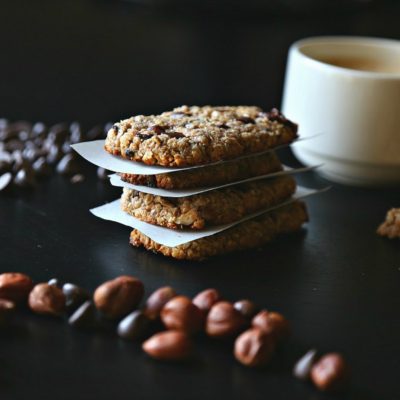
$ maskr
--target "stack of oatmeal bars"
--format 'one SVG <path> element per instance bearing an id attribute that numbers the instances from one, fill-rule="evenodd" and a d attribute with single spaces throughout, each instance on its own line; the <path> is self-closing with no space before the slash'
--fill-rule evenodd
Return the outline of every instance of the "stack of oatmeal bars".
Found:
<path id="1" fill-rule="evenodd" d="M 113 155 L 135 162 L 164 167 L 176 167 L 177 171 L 148 175 L 120 173 L 120 179 L 126 183 L 148 187 L 164 189 L 167 194 L 177 190 L 213 187 L 218 188 L 183 197 L 162 196 L 124 187 L 121 202 L 122 210 L 138 220 L 173 230 L 201 230 L 216 226 L 235 223 L 249 215 L 285 203 L 296 192 L 296 182 L 289 174 L 233 184 L 237 182 L 283 170 L 281 163 L 273 149 L 289 144 L 297 138 L 297 125 L 286 119 L 276 108 L 267 113 L 253 106 L 196 107 L 183 106 L 156 116 L 136 116 L 117 123 L 108 131 L 104 149 Z M 142 247 L 174 258 L 199 260 L 212 256 L 262 246 L 278 235 L 299 230 L 307 218 L 304 202 L 294 201 L 250 219 L 245 220 L 215 234 L 172 247 L 159 244 L 135 228 L 130 235 L 130 242 L 133 246 Z"/>

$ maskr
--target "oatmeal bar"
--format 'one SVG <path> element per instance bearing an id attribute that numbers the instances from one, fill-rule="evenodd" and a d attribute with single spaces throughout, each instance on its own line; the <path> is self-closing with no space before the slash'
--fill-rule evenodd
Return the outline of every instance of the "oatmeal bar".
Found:
<path id="1" fill-rule="evenodd" d="M 105 148 L 109 153 L 150 165 L 171 166 L 179 167 L 201 165 L 209 163 L 232 159 L 242 156 L 272 149 L 277 146 L 291 142 L 297 137 L 297 125 L 286 119 L 276 108 L 267 113 L 255 106 L 233 106 L 213 107 L 183 106 L 159 115 L 144 116 L 140 115 L 127 119 L 115 124 L 108 132 L 105 144 Z"/>
<path id="2" fill-rule="evenodd" d="M 382 236 L 385 236 L 391 239 L 396 238 L 400 238 L 400 208 L 393 208 L 387 212 L 386 218 L 384 222 L 378 227 L 377 233 Z"/>
<path id="3" fill-rule="evenodd" d="M 143 221 L 153 224 L 173 229 L 189 228 L 194 229 L 202 229 L 206 226 L 225 224 L 236 221 L 247 215 L 270 206 L 276 205 L 287 199 L 294 193 L 296 186 L 295 180 L 289 176 L 284 176 L 278 178 L 246 183 L 222 189 L 214 190 L 187 197 L 167 198 L 124 188 L 121 200 L 122 210 Z"/>
<path id="4" fill-rule="evenodd" d="M 220 185 L 233 182 L 282 170 L 281 162 L 274 152 L 269 152 L 258 156 L 244 158 L 224 163 L 170 173 L 150 175 L 119 174 L 123 181 L 138 185 L 168 189 L 185 189 Z"/>
<path id="5" fill-rule="evenodd" d="M 148 250 L 178 259 L 201 260 L 213 256 L 230 252 L 258 247 L 263 245 L 270 241 L 280 234 L 287 233 L 299 230 L 303 223 L 307 222 L 308 218 L 306 209 L 304 203 L 298 201 L 273 211 L 266 213 L 259 217 L 244 222 L 218 234 L 200 239 L 174 247 L 168 247 L 157 243 L 137 230 L 133 230 L 130 235 L 130 244 L 136 247 L 142 246 Z"/>

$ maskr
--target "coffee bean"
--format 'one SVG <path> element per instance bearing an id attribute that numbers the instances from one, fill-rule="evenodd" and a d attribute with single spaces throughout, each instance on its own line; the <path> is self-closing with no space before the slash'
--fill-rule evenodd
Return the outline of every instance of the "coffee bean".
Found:
<path id="1" fill-rule="evenodd" d="M 148 333 L 151 321 L 142 311 L 134 311 L 126 316 L 124 319 L 122 319 L 118 325 L 117 332 L 120 337 L 124 339 L 134 340 L 138 340 L 143 339 L 146 335 Z"/>
<path id="2" fill-rule="evenodd" d="M 161 287 L 155 291 L 149 296 L 147 300 L 144 308 L 144 312 L 146 316 L 153 320 L 160 318 L 160 313 L 165 304 L 170 300 L 176 296 L 176 293 L 174 289 L 170 287 Z"/>
<path id="3" fill-rule="evenodd" d="M 311 380 L 320 391 L 338 391 L 343 389 L 348 380 L 349 375 L 349 371 L 343 356 L 337 353 L 329 353 L 322 357 L 319 361 L 315 363 L 311 370 Z"/>
<path id="4" fill-rule="evenodd" d="M 193 299 L 193 303 L 201 310 L 206 314 L 207 314 L 213 305 L 218 302 L 221 298 L 220 294 L 219 293 L 216 289 L 210 288 L 212 289 L 207 289 L 197 294 Z"/>
<path id="5" fill-rule="evenodd" d="M 62 175 L 71 175 L 75 174 L 79 172 L 79 164 L 74 153 L 72 153 L 64 156 L 59 162 L 56 167 L 57 172 Z"/>
<path id="6" fill-rule="evenodd" d="M 8 152 L 4 150 L 0 152 L 0 161 L 3 162 L 10 164 L 13 162 L 13 158 L 11 154 L 11 153 Z"/>
<path id="7" fill-rule="evenodd" d="M 68 154 L 72 152 L 71 142 L 69 141 L 67 141 L 62 144 L 61 149 L 64 154 Z"/>
<path id="8" fill-rule="evenodd" d="M 70 137 L 69 135 L 70 142 L 74 144 L 83 141 L 83 136 L 81 126 L 78 122 L 72 122 L 70 126 Z"/>
<path id="9" fill-rule="evenodd" d="M 25 142 L 31 137 L 30 132 L 26 131 L 20 131 L 18 134 L 18 139 L 23 142 Z"/>
<path id="10" fill-rule="evenodd" d="M 144 289 L 143 283 L 137 278 L 129 276 L 121 276 L 109 281 L 105 282 L 96 289 L 93 296 L 95 304 L 98 310 L 102 312 L 107 318 L 114 319 L 124 316 L 133 310 L 139 303 L 143 297 Z"/>
<path id="11" fill-rule="evenodd" d="M 246 318 L 250 319 L 254 317 L 258 310 L 256 306 L 252 301 L 245 299 L 244 300 L 240 300 L 234 303 L 234 308 L 238 311 Z"/>
<path id="12" fill-rule="evenodd" d="M 103 168 L 99 167 L 97 169 L 97 177 L 101 180 L 105 181 L 108 180 L 108 175 L 111 173 L 107 170 Z"/>
<path id="13" fill-rule="evenodd" d="M 71 183 L 74 184 L 80 183 L 84 182 L 85 178 L 84 175 L 80 174 L 76 174 L 72 176 L 70 180 Z"/>
<path id="14" fill-rule="evenodd" d="M 37 284 L 29 294 L 28 303 L 32 311 L 39 314 L 59 316 L 64 312 L 65 308 L 65 297 L 61 289 L 53 285 L 49 285 L 48 283 L 41 283 Z"/>
<path id="15" fill-rule="evenodd" d="M 5 129 L 8 125 L 9 121 L 8 120 L 4 118 L 0 118 L 0 130 L 1 130 Z"/>
<path id="16" fill-rule="evenodd" d="M 21 152 L 24 148 L 24 144 L 19 140 L 14 139 L 9 141 L 5 144 L 5 147 L 6 151 L 11 152 L 15 151 L 16 150 L 21 150 Z"/>
<path id="17" fill-rule="evenodd" d="M 15 176 L 14 179 L 14 184 L 22 188 L 26 188 L 31 187 L 35 185 L 35 179 L 33 171 L 31 168 L 24 168 L 20 170 L 19 170 Z"/>
<path id="18" fill-rule="evenodd" d="M 4 325 L 8 323 L 14 315 L 16 310 L 16 306 L 14 302 L 10 300 L 4 299 L 0 299 L 0 325 Z"/>
<path id="19" fill-rule="evenodd" d="M 0 174 L 6 172 L 10 172 L 12 170 L 12 166 L 11 163 L 8 162 L 0 159 Z"/>
<path id="20" fill-rule="evenodd" d="M 38 150 L 36 148 L 30 147 L 28 147 L 24 149 L 22 153 L 23 158 L 31 162 L 35 161 L 38 158 L 39 154 Z"/>
<path id="21" fill-rule="evenodd" d="M 76 309 L 86 301 L 90 299 L 90 295 L 88 291 L 74 284 L 70 283 L 66 283 L 62 286 L 62 290 L 65 296 L 65 302 L 66 308 L 68 312 L 74 311 Z"/>
<path id="22" fill-rule="evenodd" d="M 74 312 L 68 319 L 68 324 L 76 328 L 94 328 L 97 324 L 97 316 L 96 309 L 92 301 L 87 300 L 78 308 Z"/>
<path id="23" fill-rule="evenodd" d="M 143 343 L 142 348 L 148 355 L 155 359 L 169 361 L 177 361 L 186 359 L 191 356 L 193 347 L 191 339 L 185 332 L 170 330 L 171 331 L 162 332 L 155 334 Z"/>
<path id="24" fill-rule="evenodd" d="M 295 365 L 293 369 L 293 375 L 297 378 L 301 380 L 308 380 L 310 377 L 310 373 L 313 366 L 314 365 L 317 358 L 317 350 L 313 349 L 309 351 L 298 360 Z"/>
<path id="25" fill-rule="evenodd" d="M 58 143 L 60 144 L 64 142 L 66 140 L 70 133 L 69 129 L 68 124 L 64 123 L 59 123 L 50 127 L 48 135 L 48 139 L 51 139 L 54 143 Z"/>
<path id="26" fill-rule="evenodd" d="M 20 273 L 2 273 L 0 276 L 0 298 L 7 299 L 16 302 L 20 302 L 25 301 L 27 297 L 33 286 L 33 283 L 30 277 L 24 274 Z"/>
<path id="27" fill-rule="evenodd" d="M 44 136 L 47 132 L 47 128 L 45 124 L 41 122 L 36 122 L 32 127 L 32 128 L 31 132 L 33 137 L 36 138 L 42 136 Z"/>
<path id="28" fill-rule="evenodd" d="M 5 174 L 0 175 L 0 191 L 1 191 L 5 189 L 9 186 L 12 181 L 12 174 L 9 172 L 3 173 Z"/>
<path id="29" fill-rule="evenodd" d="M 236 339 L 234 347 L 234 355 L 237 360 L 244 365 L 250 367 L 257 367 L 265 365 L 268 363 L 272 356 L 275 348 L 275 339 L 270 335 L 256 328 L 252 328 L 244 332 Z"/>
<path id="30" fill-rule="evenodd" d="M 176 296 L 167 302 L 162 309 L 160 315 L 163 323 L 167 329 L 177 330 L 181 330 L 191 334 L 196 333 L 201 330 L 204 324 L 204 316 L 201 310 L 195 305 L 192 302 L 187 296 Z"/>
<path id="31" fill-rule="evenodd" d="M 262 310 L 253 318 L 252 322 L 252 326 L 260 329 L 275 336 L 276 340 L 280 341 L 286 338 L 290 335 L 290 327 L 289 323 L 283 315 L 279 313 L 275 312 L 270 312 L 266 310 Z"/>
<path id="32" fill-rule="evenodd" d="M 46 159 L 47 162 L 52 165 L 53 164 L 57 163 L 63 157 L 63 153 L 60 147 L 57 145 L 53 143 L 48 150 L 48 153 Z"/>
<path id="33" fill-rule="evenodd" d="M 231 303 L 224 301 L 220 301 L 213 305 L 208 314 L 206 322 L 206 332 L 209 336 L 214 337 L 227 337 L 232 336 L 240 332 L 246 325 L 246 321 L 242 314 L 235 309 Z"/>
<path id="34" fill-rule="evenodd" d="M 32 167 L 35 172 L 38 176 L 48 176 L 50 175 L 52 170 L 50 166 L 47 162 L 45 157 L 39 157 L 32 165 Z"/>

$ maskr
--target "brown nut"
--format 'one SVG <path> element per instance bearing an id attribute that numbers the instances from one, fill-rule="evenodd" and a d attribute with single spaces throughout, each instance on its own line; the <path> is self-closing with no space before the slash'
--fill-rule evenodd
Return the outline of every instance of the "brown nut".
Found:
<path id="1" fill-rule="evenodd" d="M 65 296 L 60 288 L 53 285 L 49 285 L 48 283 L 41 283 L 36 285 L 30 293 L 28 301 L 30 307 L 35 313 L 42 314 L 59 316 L 64 312 L 65 308 Z"/>
<path id="2" fill-rule="evenodd" d="M 10 300 L 4 299 L 0 299 L 0 325 L 3 325 L 7 323 L 13 316 L 15 314 L 16 306 L 14 302 Z"/>
<path id="3" fill-rule="evenodd" d="M 166 328 L 168 329 L 184 331 L 188 333 L 196 333 L 203 327 L 204 319 L 203 315 L 200 309 L 195 305 L 192 302 L 187 296 L 177 296 L 167 302 L 161 311 L 161 319 Z"/>
<path id="4" fill-rule="evenodd" d="M 250 367 L 255 367 L 262 366 L 268 363 L 272 356 L 275 348 L 275 340 L 273 336 L 257 328 L 253 328 L 244 332 L 236 339 L 234 347 L 234 355 L 237 360 L 244 365 Z"/>
<path id="5" fill-rule="evenodd" d="M 322 391 L 336 391 L 342 389 L 346 383 L 349 375 L 348 368 L 344 359 L 339 353 L 329 353 L 322 357 L 311 369 L 311 379 L 317 388 Z"/>
<path id="6" fill-rule="evenodd" d="M 142 344 L 142 348 L 150 357 L 160 360 L 167 360 L 176 361 L 188 358 L 192 353 L 193 346 L 190 337 L 185 332 L 181 331 L 170 330 L 170 331 L 161 332 L 154 335 L 147 340 Z"/>
<path id="7" fill-rule="evenodd" d="M 144 308 L 144 312 L 148 318 L 153 319 L 153 320 L 159 318 L 161 310 L 167 302 L 176 296 L 176 293 L 172 287 L 162 287 L 153 292 L 147 299 L 146 304 Z"/>
<path id="8" fill-rule="evenodd" d="M 218 302 L 221 298 L 220 294 L 219 293 L 216 289 L 211 288 L 203 291 L 199 293 L 193 298 L 193 302 L 199 309 L 203 311 L 204 314 L 207 314 L 213 305 Z"/>
<path id="9" fill-rule="evenodd" d="M 261 329 L 267 333 L 271 333 L 275 338 L 278 341 L 282 340 L 289 336 L 290 332 L 290 327 L 289 323 L 285 317 L 281 314 L 276 312 L 270 312 L 266 310 L 262 310 L 253 318 L 252 322 L 252 326 Z"/>
<path id="10" fill-rule="evenodd" d="M 94 302 L 98 310 L 102 312 L 107 317 L 111 319 L 122 317 L 132 311 L 140 302 L 143 296 L 144 290 L 143 283 L 137 278 L 130 276 L 121 276 L 104 283 L 97 288 L 94 293 Z"/>
<path id="11" fill-rule="evenodd" d="M 206 322 L 206 332 L 209 336 L 214 337 L 225 337 L 232 336 L 236 334 L 246 325 L 246 321 L 244 317 L 234 308 L 232 304 L 226 301 L 221 301 L 213 305 L 213 306 L 208 314 Z"/>
<path id="12" fill-rule="evenodd" d="M 0 275 L 0 298 L 2 298 L 17 302 L 21 302 L 25 300 L 28 296 L 33 287 L 33 283 L 30 277 L 24 274 L 20 273 L 4 273 Z"/>
<path id="13" fill-rule="evenodd" d="M 258 310 L 257 311 L 257 306 L 251 301 L 247 299 L 243 299 L 243 300 L 236 301 L 233 305 L 235 309 L 241 313 L 245 318 L 249 319 L 253 318 L 256 314 Z"/>

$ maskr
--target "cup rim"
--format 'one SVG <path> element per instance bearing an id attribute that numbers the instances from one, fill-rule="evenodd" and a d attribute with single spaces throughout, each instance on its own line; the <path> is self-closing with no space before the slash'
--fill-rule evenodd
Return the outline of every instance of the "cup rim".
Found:
<path id="1" fill-rule="evenodd" d="M 385 38 L 362 36 L 344 36 L 340 35 L 338 36 L 319 36 L 303 38 L 293 43 L 290 47 L 290 53 L 294 52 L 303 59 L 319 68 L 328 69 L 333 72 L 360 77 L 383 79 L 392 79 L 396 80 L 400 79 L 400 72 L 382 72 L 359 70 L 333 65 L 311 57 L 305 54 L 300 49 L 306 45 L 326 43 L 328 44 L 339 43 L 346 43 L 353 42 L 356 44 L 363 44 L 380 45 L 384 47 L 398 47 L 400 51 L 400 40 Z"/>

